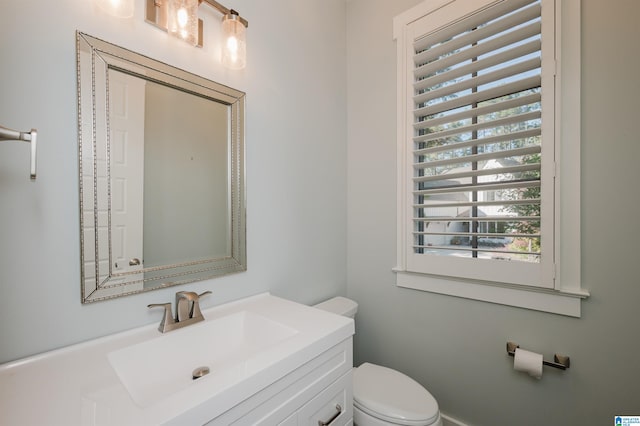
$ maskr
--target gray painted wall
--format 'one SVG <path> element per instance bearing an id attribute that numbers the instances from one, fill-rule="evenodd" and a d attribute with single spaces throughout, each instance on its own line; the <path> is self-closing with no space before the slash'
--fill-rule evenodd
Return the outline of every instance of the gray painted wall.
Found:
<path id="1" fill-rule="evenodd" d="M 150 267 L 211 258 L 218 258 L 231 255 L 229 204 L 229 128 L 230 114 L 228 106 L 154 83 L 147 83 L 145 87 L 144 190 L 144 235 L 143 252 L 145 267 Z"/>
<path id="2" fill-rule="evenodd" d="M 265 291 L 309 304 L 346 291 L 346 130 L 345 21 L 343 0 L 315 2 L 234 0 L 225 5 L 240 11 L 249 20 L 247 69 L 238 72 L 226 70 L 219 64 L 219 14 L 204 6 L 206 47 L 197 50 L 143 22 L 144 0 L 136 0 L 135 19 L 123 21 L 100 14 L 88 0 L 64 0 L 52 2 L 26 0 L 0 2 L 0 53 L 0 124 L 22 130 L 39 129 L 38 180 L 29 182 L 29 146 L 15 142 L 0 142 L 0 362 L 7 361 L 145 324 L 160 322 L 161 312 L 146 309 L 147 303 L 171 301 L 177 287 L 88 305 L 80 304 L 79 228 L 75 40 L 75 29 L 247 92 L 247 120 L 248 272 L 180 287 L 200 292 L 209 289 L 214 293 L 203 301 L 203 308 Z"/>
<path id="3" fill-rule="evenodd" d="M 443 411 L 472 425 L 611 425 L 615 414 L 640 414 L 638 354 L 640 350 L 638 306 L 640 299 L 636 265 L 638 232 L 633 219 L 640 206 L 637 186 L 640 176 L 636 161 L 640 154 L 637 131 L 639 87 L 637 80 L 640 3 L 635 0 L 582 0 L 583 67 L 582 146 L 582 244 L 581 249 L 583 284 L 593 295 L 582 304 L 582 318 L 578 319 L 395 287 L 395 278 L 390 269 L 395 265 L 395 45 L 392 39 L 392 17 L 416 4 L 418 0 L 351 0 L 347 2 L 348 136 L 348 295 L 361 303 L 356 321 L 355 363 L 370 361 L 390 366 L 413 376 L 435 395 Z M 505 344 L 509 339 L 551 358 L 554 352 L 570 354 L 572 365 L 567 373 L 546 369 L 540 382 L 512 369 L 513 359 L 506 356 Z"/>

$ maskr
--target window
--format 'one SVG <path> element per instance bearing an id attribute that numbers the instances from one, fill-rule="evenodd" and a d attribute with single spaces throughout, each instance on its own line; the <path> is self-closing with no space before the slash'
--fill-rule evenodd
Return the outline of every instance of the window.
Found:
<path id="1" fill-rule="evenodd" d="M 579 196 L 564 201 L 560 195 L 569 182 L 578 185 L 579 165 L 579 142 L 579 103 L 563 102 L 564 93 L 579 92 L 579 86 L 561 87 L 560 52 L 563 45 L 560 29 L 561 11 L 552 0 L 428 0 L 394 20 L 394 31 L 398 44 L 398 267 L 398 285 L 413 288 L 579 316 L 580 298 L 586 296 L 579 283 L 579 227 L 561 229 L 569 219 L 560 212 L 566 207 L 579 218 Z M 574 20 L 566 25 L 574 34 L 564 39 L 579 43 L 579 23 Z M 562 71 L 579 73 L 579 56 Z M 560 261 L 564 254 L 572 257 L 559 275 Z M 571 131 L 576 132 L 565 145 L 563 136 Z M 558 173 L 565 165 L 577 172 Z M 573 121 L 558 120 L 568 112 Z M 570 255 L 566 243 L 578 254 Z"/>

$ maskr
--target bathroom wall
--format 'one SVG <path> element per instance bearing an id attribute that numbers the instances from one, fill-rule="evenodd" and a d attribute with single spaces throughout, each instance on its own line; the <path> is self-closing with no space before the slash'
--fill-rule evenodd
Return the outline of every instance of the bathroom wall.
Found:
<path id="1" fill-rule="evenodd" d="M 634 0 L 583 0 L 582 247 L 583 285 L 591 291 L 579 319 L 397 288 L 391 268 L 395 261 L 395 45 L 392 39 L 392 18 L 420 0 L 377 0 L 269 1 L 227 0 L 225 4 L 238 10 L 249 20 L 247 68 L 241 72 L 224 70 L 216 60 L 216 12 L 209 13 L 204 49 L 193 49 L 142 22 L 144 1 L 136 0 L 136 17 L 124 22 L 99 13 L 88 0 L 25 0 L 0 3 L 0 126 L 39 130 L 38 180 L 28 181 L 28 146 L 15 142 L 0 142 L 0 363 L 159 320 L 160 312 L 146 310 L 147 303 L 170 301 L 176 288 L 86 305 L 80 303 L 75 36 L 77 29 L 247 92 L 248 272 L 180 287 L 195 291 L 214 290 L 202 303 L 205 307 L 265 291 L 309 304 L 345 290 L 360 303 L 356 340 L 356 363 L 367 361 L 383 363 L 410 374 L 432 391 L 445 412 L 472 425 L 611 425 L 614 414 L 640 414 L 636 379 L 640 376 L 637 304 L 640 298 L 636 269 L 634 213 L 640 209 L 636 184 L 640 179 L 636 160 L 640 155 L 636 125 L 640 86 L 637 82 L 640 3 Z M 515 372 L 503 348 L 508 339 L 549 356 L 557 351 L 572 356 L 572 368 L 564 373 L 546 368 L 541 382 Z"/>
<path id="2" fill-rule="evenodd" d="M 395 116 L 395 45 L 392 39 L 392 17 L 417 4 L 419 0 L 351 0 L 347 2 L 348 141 L 348 295 L 361 303 L 357 317 L 355 345 L 356 363 L 371 361 L 394 367 L 416 378 L 434 394 L 444 412 L 471 425 L 612 425 L 614 414 L 639 415 L 640 407 L 637 379 L 640 375 L 638 328 L 640 324 L 637 313 L 640 296 L 637 274 L 637 254 L 638 228 L 633 221 L 640 206 L 637 184 L 640 180 L 637 122 L 640 87 L 637 81 L 640 2 L 633 0 L 582 0 L 582 145 L 581 162 L 582 184 L 582 246 L 574 248 L 581 251 L 583 284 L 592 294 L 582 305 L 582 317 L 578 319 L 442 295 L 397 288 L 391 268 L 395 265 Z M 512 369 L 513 359 L 506 355 L 505 344 L 509 339 L 551 358 L 554 352 L 571 355 L 571 367 L 566 373 L 546 368 L 540 382 Z"/>
<path id="3" fill-rule="evenodd" d="M 219 14 L 208 7 L 201 7 L 205 20 L 205 48 L 196 49 L 143 22 L 144 0 L 136 0 L 135 18 L 123 21 L 101 14 L 89 0 L 25 1 L 0 1 L 0 53 L 0 125 L 22 130 L 39 129 L 38 179 L 30 183 L 28 145 L 15 142 L 0 142 L 0 363 L 130 328 L 160 321 L 161 312 L 147 310 L 147 303 L 171 301 L 176 290 L 213 291 L 202 303 L 204 308 L 265 291 L 309 304 L 346 291 L 346 56 L 344 0 L 326 0 L 313 2 L 228 0 L 224 4 L 239 11 L 250 22 L 247 35 L 248 63 L 244 71 L 228 71 L 219 64 Z M 88 305 L 80 304 L 80 279 L 75 34 L 76 29 L 238 89 L 247 92 L 246 135 L 248 234 L 248 271 L 212 280 Z"/>

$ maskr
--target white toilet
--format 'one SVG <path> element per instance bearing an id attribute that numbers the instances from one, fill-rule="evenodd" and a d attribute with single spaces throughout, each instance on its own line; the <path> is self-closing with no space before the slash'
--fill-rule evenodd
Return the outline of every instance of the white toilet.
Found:
<path id="1" fill-rule="evenodd" d="M 369 363 L 365 363 L 354 369 L 353 376 L 354 422 L 355 426 L 384 426 L 395 425 L 418 426 L 443 426 L 437 402 L 433 396 L 423 387 L 413 379 L 395 370 Z M 337 314 L 354 318 L 358 306 L 355 301 L 342 297 L 336 297 L 314 306 L 317 308 Z"/>

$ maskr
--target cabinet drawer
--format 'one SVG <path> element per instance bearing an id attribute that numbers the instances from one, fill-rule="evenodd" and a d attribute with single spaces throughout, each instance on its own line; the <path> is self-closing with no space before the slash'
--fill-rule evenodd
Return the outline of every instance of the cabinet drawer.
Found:
<path id="1" fill-rule="evenodd" d="M 352 338 L 348 338 L 290 373 L 271 385 L 257 392 L 251 397 L 220 416 L 210 421 L 206 426 L 270 426 L 282 424 L 288 426 L 292 423 L 291 414 L 296 421 L 298 410 L 320 394 L 352 369 Z"/>
<path id="2" fill-rule="evenodd" d="M 313 426 L 317 426 L 325 424 L 332 426 L 341 426 L 349 424 L 352 420 L 353 416 L 352 398 L 352 371 L 349 371 L 321 392 L 301 408 L 298 413 L 298 425 Z"/>
<path id="3" fill-rule="evenodd" d="M 293 413 L 283 421 L 279 423 L 278 422 L 278 426 L 297 426 L 297 413 Z"/>

